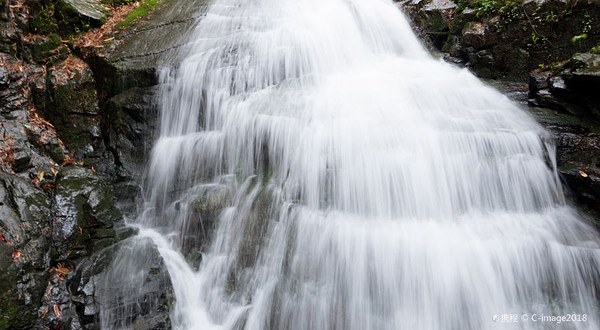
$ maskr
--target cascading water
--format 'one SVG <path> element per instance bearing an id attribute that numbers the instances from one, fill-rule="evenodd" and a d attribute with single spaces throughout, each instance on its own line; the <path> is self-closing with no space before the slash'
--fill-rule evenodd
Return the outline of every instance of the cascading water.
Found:
<path id="1" fill-rule="evenodd" d="M 431 58 L 417 40 L 401 11 L 389 0 L 214 0 L 189 37 L 190 43 L 180 67 L 162 71 L 161 134 L 154 148 L 148 171 L 146 208 L 135 224 L 142 228 L 136 240 L 150 240 L 159 248 L 176 294 L 171 318 L 175 329 L 211 329 L 368 330 L 599 329 L 600 246 L 597 235 L 565 201 L 554 163 L 554 148 L 543 129 L 503 95 L 488 87 L 467 72 Z M 134 277 L 144 248 L 132 244 L 118 264 L 133 289 L 141 286 Z M 190 261 L 199 248 L 208 209 L 220 209 L 213 237 L 198 266 Z M 583 321 L 556 323 L 521 319 L 535 313 L 539 315 L 586 314 Z M 504 323 L 501 314 L 518 314 L 517 322 Z"/>

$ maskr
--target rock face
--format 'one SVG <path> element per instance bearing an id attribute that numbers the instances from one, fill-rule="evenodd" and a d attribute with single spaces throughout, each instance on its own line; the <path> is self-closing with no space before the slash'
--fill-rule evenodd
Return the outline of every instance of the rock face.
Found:
<path id="1" fill-rule="evenodd" d="M 600 134 L 597 128 L 600 120 L 600 95 L 597 90 L 600 85 L 600 55 L 593 53 L 577 53 L 566 61 L 552 64 L 548 70 L 535 70 L 531 72 L 529 80 L 529 105 L 548 108 L 555 112 L 554 117 L 576 118 L 578 122 L 565 124 L 551 125 L 550 128 L 555 132 L 559 147 L 558 152 L 558 160 L 561 174 L 571 189 L 576 200 L 600 213 Z"/>
<path id="2" fill-rule="evenodd" d="M 0 329 L 100 329 L 100 322 L 122 329 L 166 329 L 170 327 L 169 311 L 172 300 L 171 285 L 160 255 L 150 239 L 134 237 L 134 230 L 123 225 L 125 216 L 135 216 L 141 190 L 139 186 L 157 118 L 155 99 L 158 91 L 156 74 L 159 60 L 182 45 L 176 36 L 194 23 L 196 8 L 205 2 L 164 0 L 157 10 L 148 17 L 102 37 L 109 41 L 88 45 L 66 40 L 76 33 L 101 24 L 106 20 L 106 9 L 94 0 L 0 0 L 0 133 L 3 137 L 0 141 Z M 119 257 L 131 244 L 144 245 L 144 255 L 136 256 L 141 264 L 128 266 L 137 268 L 141 274 L 131 292 L 110 292 L 108 284 L 126 280 L 129 272 L 119 264 Z M 159 36 L 173 43 L 161 42 Z"/>
<path id="3" fill-rule="evenodd" d="M 193 27 L 202 12 L 201 8 L 206 5 L 207 0 L 191 0 L 187 1 L 169 0 L 163 0 L 147 19 L 139 22 L 122 33 L 115 33 L 113 42 L 105 45 L 103 49 L 91 48 L 81 44 L 76 46 L 78 50 L 92 67 L 96 76 L 100 76 L 106 78 L 99 83 L 103 84 L 102 88 L 110 97 L 135 87 L 140 88 L 153 86 L 157 84 L 157 69 L 163 60 L 175 61 L 176 50 L 185 45 L 181 37 L 185 31 Z"/>
<path id="4" fill-rule="evenodd" d="M 49 274 L 48 270 L 52 259 L 51 244 L 51 202 L 47 195 L 40 189 L 34 187 L 27 181 L 17 177 L 0 174 L 0 216 L 1 221 L 0 249 L 0 329 L 28 329 L 33 327 L 38 317 L 38 309 L 42 304 L 42 298 Z"/>
<path id="5" fill-rule="evenodd" d="M 600 54 L 590 53 L 577 53 L 568 60 L 561 63 L 554 63 L 549 70 L 545 71 L 541 70 L 536 70 L 530 73 L 529 84 L 531 103 L 534 105 L 547 107 L 560 112 L 569 113 L 573 115 L 590 117 L 590 119 L 600 120 L 600 95 L 597 88 L 600 84 Z"/>
<path id="6" fill-rule="evenodd" d="M 415 25 L 417 30 L 436 52 L 440 52 L 450 61 L 466 65 L 482 78 L 505 79 L 520 81 L 526 79 L 529 71 L 541 65 L 568 58 L 577 52 L 583 52 L 600 44 L 600 31 L 592 27 L 600 25 L 600 3 L 596 0 L 518 0 L 496 1 L 422 0 L 398 0 Z"/>

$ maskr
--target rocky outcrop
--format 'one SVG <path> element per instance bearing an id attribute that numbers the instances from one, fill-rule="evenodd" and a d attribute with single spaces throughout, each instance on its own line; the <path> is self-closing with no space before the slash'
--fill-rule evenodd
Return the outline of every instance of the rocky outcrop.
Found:
<path id="1" fill-rule="evenodd" d="M 558 161 L 563 177 L 571 189 L 576 200 L 600 213 L 600 135 L 598 130 L 600 118 L 600 97 L 597 86 L 600 86 L 600 55 L 591 52 L 574 54 L 569 60 L 552 64 L 545 70 L 538 69 L 531 72 L 529 80 L 529 106 L 549 108 L 553 113 L 555 118 L 570 118 L 570 122 L 557 125 L 548 126 L 555 132 L 559 147 L 558 152 Z"/>
<path id="2" fill-rule="evenodd" d="M 569 113 L 577 116 L 588 117 L 592 119 L 600 120 L 600 96 L 597 90 L 597 86 L 600 86 L 600 54 L 588 52 L 576 54 L 568 60 L 560 63 L 554 63 L 549 66 L 548 70 L 535 70 L 530 74 L 529 83 L 531 101 L 532 105 L 547 107 L 563 113 Z"/>
<path id="3" fill-rule="evenodd" d="M 100 45 L 89 45 L 84 42 L 78 42 L 75 46 L 78 52 L 90 63 L 96 77 L 103 77 L 99 82 L 108 98 L 133 88 L 151 87 L 157 84 L 157 69 L 162 61 L 175 60 L 176 50 L 185 44 L 181 37 L 187 29 L 192 28 L 202 12 L 201 8 L 206 5 L 207 0 L 191 0 L 187 1 L 163 0 L 155 10 L 146 18 L 123 30 L 119 30 L 105 38 L 111 40 Z"/>
<path id="4" fill-rule="evenodd" d="M 98 37 L 99 42 L 85 44 L 70 37 L 104 22 L 106 11 L 94 0 L 5 0 L 0 3 L 0 187 L 0 329 L 98 329 L 100 320 L 117 328 L 164 329 L 169 327 L 169 309 L 172 299 L 169 279 L 157 249 L 148 239 L 136 238 L 132 229 L 124 226 L 124 217 L 134 215 L 140 194 L 139 182 L 156 123 L 156 74 L 159 58 L 180 46 L 174 35 L 194 23 L 191 6 L 201 3 L 192 1 L 178 7 L 175 0 L 163 0 L 156 14 L 106 34 L 105 26 L 115 27 L 116 22 L 110 17 L 99 33 L 94 31 L 80 38 Z M 122 251 L 132 244 L 145 244 L 143 256 L 136 256 L 142 276 L 134 292 L 102 292 L 108 283 L 126 279 L 117 264 Z M 117 306 L 106 315 L 100 315 L 100 306 Z M 159 33 L 174 44 L 158 43 L 156 37 Z M 126 323 L 116 324 L 110 312 Z"/>
<path id="5" fill-rule="evenodd" d="M 593 27 L 600 25 L 600 3 L 596 0 L 505 0 L 475 1 L 453 0 L 398 0 L 416 25 L 418 31 L 434 50 L 441 53 L 450 61 L 466 65 L 482 78 L 504 79 L 522 81 L 527 78 L 529 71 L 542 65 L 565 59 L 578 52 L 586 51 L 600 43 L 600 32 Z"/>

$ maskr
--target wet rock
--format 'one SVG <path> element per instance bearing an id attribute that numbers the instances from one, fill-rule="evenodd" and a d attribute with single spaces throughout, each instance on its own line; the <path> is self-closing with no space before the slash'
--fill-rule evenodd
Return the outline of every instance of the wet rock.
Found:
<path id="1" fill-rule="evenodd" d="M 589 53 L 583 53 L 579 54 L 575 54 L 569 61 L 560 63 L 554 63 L 551 69 L 546 71 L 535 70 L 530 75 L 530 95 L 533 104 L 549 107 L 558 111 L 571 113 L 578 116 L 600 119 L 600 96 L 597 91 L 597 86 L 600 85 L 600 55 Z"/>
<path id="2" fill-rule="evenodd" d="M 51 275 L 43 297 L 42 306 L 39 310 L 39 318 L 36 325 L 36 329 L 44 329 L 77 330 L 82 329 L 78 314 L 76 313 L 75 306 L 72 300 L 72 296 L 67 285 L 67 277 L 71 269 L 65 267 L 60 264 L 50 269 Z"/>
<path id="3" fill-rule="evenodd" d="M 3 90 L 9 87 L 9 81 L 6 70 L 5 68 L 0 67 L 0 90 Z"/>
<path id="4" fill-rule="evenodd" d="M 570 70 L 565 77 L 569 85 L 576 87 L 584 87 L 589 84 L 596 86 L 600 85 L 600 54 L 588 53 L 578 53 L 571 58 L 568 66 Z M 589 90 L 594 87 L 586 89 Z"/>
<path id="5" fill-rule="evenodd" d="M 52 234 L 59 256 L 58 260 L 76 259 L 87 256 L 117 242 L 115 228 L 122 224 L 122 214 L 114 205 L 114 199 L 110 188 L 107 183 L 95 174 L 92 170 L 79 167 L 68 167 L 63 170 L 57 182 L 55 201 L 56 208 L 55 212 L 57 220 Z"/>
<path id="6" fill-rule="evenodd" d="M 187 44 L 181 38 L 181 32 L 191 28 L 198 16 L 202 14 L 200 8 L 206 5 L 207 0 L 193 0 L 187 1 L 163 0 L 153 12 L 146 18 L 138 21 L 127 27 L 121 34 L 115 35 L 113 42 L 101 49 L 88 47 L 81 44 L 75 45 L 78 50 L 91 65 L 97 79 L 108 98 L 135 87 L 149 87 L 157 84 L 157 68 L 163 61 L 176 63 L 179 61 L 175 57 L 180 53 L 176 51 Z"/>
<path id="7" fill-rule="evenodd" d="M 600 212 L 600 168 L 598 162 L 600 155 L 600 135 L 583 131 L 580 129 L 571 128 L 569 133 L 563 132 L 557 136 L 559 170 L 563 178 L 569 187 L 572 194 L 576 201 L 591 208 L 597 212 Z"/>
<path id="8" fill-rule="evenodd" d="M 62 44 L 62 40 L 58 34 L 50 34 L 50 35 L 37 38 L 33 42 L 31 46 L 32 50 L 32 56 L 33 60 L 39 63 L 48 64 L 56 64 L 67 59 L 69 52 L 68 47 Z"/>
<path id="9" fill-rule="evenodd" d="M 185 235 L 183 239 L 183 251 L 194 266 L 198 266 L 201 260 L 201 253 L 195 253 L 203 250 L 212 237 L 212 233 L 216 227 L 217 221 L 220 215 L 231 203 L 235 192 L 226 184 L 208 184 L 197 187 L 192 193 L 193 197 L 189 204 L 190 213 L 186 228 L 182 228 Z M 185 212 L 187 206 L 177 204 L 175 212 Z"/>
<path id="10" fill-rule="evenodd" d="M 425 5 L 419 12 L 424 27 L 433 43 L 436 48 L 441 49 L 448 38 L 452 17 L 457 6 L 453 1 L 447 0 L 433 0 Z"/>
<path id="11" fill-rule="evenodd" d="M 13 170 L 17 173 L 22 172 L 28 170 L 31 166 L 31 157 L 30 155 L 27 151 L 21 150 L 14 152 L 13 159 L 13 167 L 12 165 Z"/>
<path id="12" fill-rule="evenodd" d="M 67 60 L 56 66 L 51 67 L 48 73 L 49 77 L 49 91 L 43 116 L 52 123 L 67 148 L 74 152 L 75 159 L 84 160 L 88 157 L 96 157 L 104 151 L 104 146 L 100 134 L 100 120 L 96 84 L 91 71 L 87 64 L 71 55 Z"/>
<path id="13" fill-rule="evenodd" d="M 120 170 L 117 175 L 126 178 L 130 178 L 140 181 L 151 146 L 149 142 L 153 140 L 152 136 L 156 129 L 158 117 L 156 98 L 158 91 L 157 86 L 149 88 L 133 88 L 110 99 L 105 103 L 104 108 L 105 121 L 108 125 L 107 130 L 109 134 L 109 144 L 118 156 L 118 163 Z"/>
<path id="14" fill-rule="evenodd" d="M 80 265 L 70 281 L 76 307 L 84 329 L 98 329 L 101 322 L 104 327 L 115 329 L 137 329 L 141 330 L 164 329 L 170 328 L 170 319 L 169 312 L 173 299 L 173 290 L 168 273 L 154 242 L 148 238 L 142 237 L 133 237 L 118 244 L 105 249 Z"/>
<path id="15" fill-rule="evenodd" d="M 549 87 L 549 80 L 552 75 L 552 71 L 547 71 L 535 70 L 530 73 L 529 80 L 529 88 L 531 96 L 535 96 L 538 91 L 546 89 Z"/>
<path id="16" fill-rule="evenodd" d="M 498 37 L 490 27 L 489 22 L 477 22 L 468 25 L 465 29 L 462 34 L 464 44 L 472 47 L 478 50 L 489 48 L 494 45 L 498 43 Z"/>
<path id="17" fill-rule="evenodd" d="M 52 254 L 49 236 L 51 220 L 50 203 L 48 196 L 28 182 L 15 176 L 0 174 L 0 329 L 31 329 L 35 322 L 48 277 L 47 270 L 50 264 Z"/>

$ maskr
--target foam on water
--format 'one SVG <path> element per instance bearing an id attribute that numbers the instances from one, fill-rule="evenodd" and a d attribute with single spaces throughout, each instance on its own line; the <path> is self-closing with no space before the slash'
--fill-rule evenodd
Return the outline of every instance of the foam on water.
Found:
<path id="1" fill-rule="evenodd" d="M 135 225 L 142 228 L 135 240 L 150 240 L 158 247 L 174 286 L 175 300 L 171 318 L 175 329 L 212 329 L 365 330 L 600 329 L 598 307 L 600 251 L 596 232 L 566 202 L 556 170 L 553 145 L 546 131 L 507 98 L 464 71 L 432 58 L 421 46 L 401 11 L 389 0 L 215 0 L 188 37 L 182 64 L 161 71 L 161 132 L 148 166 L 146 206 Z M 198 267 L 188 257 L 201 248 L 205 220 L 196 212 L 198 203 L 222 204 L 215 230 Z M 505 313 L 559 315 L 572 313 L 587 314 L 587 322 L 556 323 L 524 321 L 509 324 L 494 322 L 494 316 Z M 114 319 L 131 317 L 122 311 L 108 308 L 103 312 L 106 328 L 114 327 Z M 136 279 L 141 275 L 127 267 L 114 266 L 113 275 Z M 121 256 L 116 266 L 133 257 Z"/>

